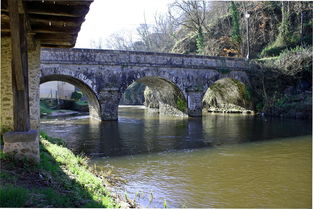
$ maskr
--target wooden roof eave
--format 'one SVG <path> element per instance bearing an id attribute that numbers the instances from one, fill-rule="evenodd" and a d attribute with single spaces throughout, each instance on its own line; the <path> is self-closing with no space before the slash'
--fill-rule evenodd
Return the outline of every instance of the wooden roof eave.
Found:
<path id="1" fill-rule="evenodd" d="M 79 30 L 80 32 L 81 25 L 85 20 L 85 16 L 89 10 L 89 6 L 94 0 L 61 1 L 43 0 L 45 1 L 31 0 L 23 0 L 24 8 L 27 18 L 29 26 L 29 33 L 33 34 L 35 39 L 40 40 L 42 46 L 63 47 L 74 47 Z M 7 4 L 7 0 L 1 0 L 1 35 L 6 36 L 10 35 L 9 18 Z"/>

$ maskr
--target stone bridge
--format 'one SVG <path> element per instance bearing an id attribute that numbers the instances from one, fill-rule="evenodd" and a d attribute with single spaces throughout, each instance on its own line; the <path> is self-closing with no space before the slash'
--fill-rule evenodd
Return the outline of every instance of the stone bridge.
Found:
<path id="1" fill-rule="evenodd" d="M 186 113 L 190 116 L 201 116 L 202 112 L 202 98 L 209 86 L 221 78 L 231 78 L 236 79 L 250 86 L 246 71 L 250 69 L 249 63 L 243 59 L 222 57 L 215 57 L 159 53 L 109 50 L 79 49 L 58 49 L 46 48 L 41 50 L 41 72 L 40 83 L 51 81 L 64 81 L 72 84 L 81 89 L 88 98 L 89 104 L 90 115 L 95 118 L 102 120 L 117 120 L 118 105 L 122 95 L 129 85 L 136 81 L 143 83 L 161 95 L 160 104 L 173 107 L 179 98 L 187 103 Z"/>

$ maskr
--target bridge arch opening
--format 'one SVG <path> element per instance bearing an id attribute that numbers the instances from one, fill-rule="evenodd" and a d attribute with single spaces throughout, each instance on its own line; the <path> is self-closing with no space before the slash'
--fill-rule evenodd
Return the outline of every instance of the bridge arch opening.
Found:
<path id="1" fill-rule="evenodd" d="M 209 86 L 204 95 L 202 100 L 203 112 L 205 113 L 209 112 L 210 113 L 254 113 L 252 100 L 251 91 L 248 85 L 236 79 L 232 78 L 221 78 Z"/>
<path id="2" fill-rule="evenodd" d="M 68 83 L 78 88 L 83 94 L 83 95 L 87 97 L 89 113 L 90 117 L 100 120 L 101 120 L 101 107 L 98 98 L 96 94 L 92 89 L 91 87 L 90 87 L 82 81 L 76 78 L 66 75 L 46 75 L 40 79 L 40 84 L 42 84 L 53 81 L 59 81 Z M 68 94 L 67 97 L 71 97 Z"/>
<path id="3" fill-rule="evenodd" d="M 187 116 L 187 101 L 183 93 L 177 85 L 170 81 L 161 77 L 153 76 L 146 76 L 133 81 L 130 85 L 126 86 L 122 92 L 122 96 L 120 101 L 120 105 L 143 105 L 150 110 L 154 112 L 158 112 L 161 116 L 162 115 Z"/>

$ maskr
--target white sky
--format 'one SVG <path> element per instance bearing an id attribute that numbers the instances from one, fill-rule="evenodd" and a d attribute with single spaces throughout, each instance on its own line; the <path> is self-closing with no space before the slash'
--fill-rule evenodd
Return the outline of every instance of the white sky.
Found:
<path id="1" fill-rule="evenodd" d="M 138 26 L 144 22 L 144 17 L 145 15 L 147 24 L 153 24 L 154 20 L 154 15 L 157 13 L 161 14 L 167 11 L 167 5 L 174 0 L 94 0 L 94 2 L 90 5 L 90 9 L 82 26 L 77 39 L 75 47 L 78 48 L 90 48 L 90 40 L 99 40 L 101 37 L 103 41 L 114 32 L 125 31 L 132 31 L 133 35 L 133 38 L 135 38 L 135 31 Z"/>

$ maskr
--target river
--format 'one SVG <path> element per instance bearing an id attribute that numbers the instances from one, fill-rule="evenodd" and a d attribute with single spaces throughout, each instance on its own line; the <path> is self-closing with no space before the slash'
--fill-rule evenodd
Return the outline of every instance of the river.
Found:
<path id="1" fill-rule="evenodd" d="M 116 192 L 127 195 L 130 199 L 134 199 L 144 207 L 174 207 L 213 207 L 223 208 L 230 207 L 235 208 L 244 207 L 289 208 L 293 207 L 302 208 L 311 208 L 312 196 L 312 174 L 312 123 L 308 121 L 285 119 L 260 118 L 247 115 L 231 114 L 208 114 L 200 118 L 181 119 L 176 117 L 162 116 L 150 112 L 141 106 L 119 106 L 119 121 L 101 122 L 92 120 L 87 116 L 82 116 L 48 119 L 41 119 L 41 127 L 48 135 L 65 139 L 69 147 L 76 153 L 84 153 L 90 156 L 93 163 L 100 167 L 113 167 L 113 173 L 127 180 L 128 182 L 116 188 Z"/>

